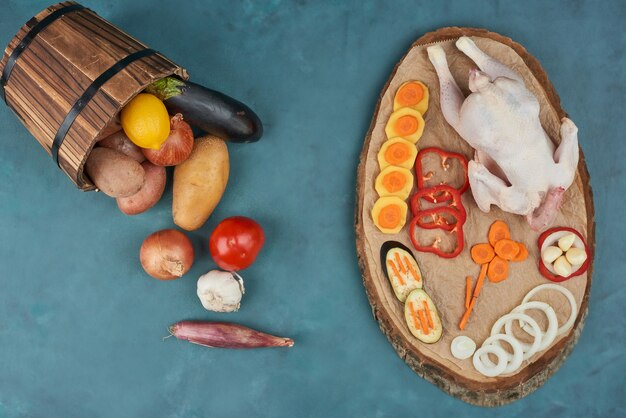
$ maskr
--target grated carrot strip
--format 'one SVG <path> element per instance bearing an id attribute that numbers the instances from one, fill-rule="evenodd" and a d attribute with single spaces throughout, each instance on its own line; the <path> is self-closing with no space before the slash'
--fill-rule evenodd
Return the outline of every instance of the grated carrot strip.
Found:
<path id="1" fill-rule="evenodd" d="M 421 279 L 420 275 L 419 275 L 410 262 L 407 256 L 404 256 L 404 260 L 406 263 L 409 271 L 416 281 L 420 281 Z"/>
<path id="2" fill-rule="evenodd" d="M 428 325 L 431 329 L 434 329 L 434 324 L 432 318 L 431 312 L 429 308 L 428 304 L 426 300 L 423 301 L 424 310 L 426 314 Z"/>
<path id="3" fill-rule="evenodd" d="M 417 329 L 418 329 L 422 328 L 421 323 L 418 318 L 417 313 L 414 306 L 413 301 L 409 302 L 409 308 L 411 316 L 413 320 L 414 327 Z"/>
<path id="4" fill-rule="evenodd" d="M 472 277 L 467 275 L 466 280 L 466 286 L 465 305 L 466 309 L 469 308 L 470 300 L 471 302 L 472 292 Z"/>
<path id="5" fill-rule="evenodd" d="M 403 274 L 406 273 L 406 270 L 402 262 L 398 253 L 397 251 L 395 254 L 396 263 L 397 263 L 400 269 L 400 270 Z"/>
<path id="6" fill-rule="evenodd" d="M 421 309 L 419 309 L 418 312 L 420 319 L 421 326 L 422 332 L 426 335 L 428 335 L 430 331 L 426 317 L 424 311 Z"/>
<path id="7" fill-rule="evenodd" d="M 388 260 L 388 265 L 391 267 L 394 274 L 397 277 L 400 284 L 400 285 L 404 285 L 405 283 L 403 279 L 394 262 L 390 260 Z"/>

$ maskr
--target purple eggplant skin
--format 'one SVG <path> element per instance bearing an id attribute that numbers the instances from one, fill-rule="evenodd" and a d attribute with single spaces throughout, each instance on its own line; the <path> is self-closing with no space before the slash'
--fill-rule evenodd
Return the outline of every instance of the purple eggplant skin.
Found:
<path id="1" fill-rule="evenodd" d="M 205 132 L 238 143 L 257 142 L 263 134 L 263 125 L 258 116 L 246 105 L 224 94 L 189 81 L 183 81 L 174 77 L 168 77 L 154 83 L 148 87 L 146 91 L 159 97 L 164 103 L 170 114 L 182 114 L 185 121 Z"/>

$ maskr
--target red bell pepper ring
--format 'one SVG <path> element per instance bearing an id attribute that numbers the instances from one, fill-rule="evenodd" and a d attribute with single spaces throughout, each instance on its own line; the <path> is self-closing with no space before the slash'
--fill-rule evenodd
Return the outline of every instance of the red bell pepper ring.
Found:
<path id="1" fill-rule="evenodd" d="M 453 207 L 449 206 L 443 206 L 439 207 L 435 207 L 417 212 L 414 217 L 418 226 L 425 229 L 435 229 L 439 228 L 447 231 L 451 231 L 458 225 L 463 225 L 466 220 L 466 215 L 464 210 L 460 211 Z M 450 223 L 444 214 L 455 219 Z M 426 221 L 429 216 L 432 221 Z"/>
<path id="2" fill-rule="evenodd" d="M 447 185 L 444 184 L 428 188 L 418 189 L 411 198 L 410 203 L 411 211 L 413 216 L 417 216 L 423 211 L 431 209 L 436 209 L 445 206 L 438 206 L 427 209 L 422 209 L 420 199 L 423 199 L 429 202 L 437 204 L 440 203 L 446 203 L 446 206 L 456 209 L 459 213 L 456 217 L 458 219 L 463 223 L 465 222 L 467 216 L 466 211 L 462 203 L 461 196 L 457 189 Z M 419 227 L 427 228 L 423 221 L 423 216 L 421 216 L 418 222 Z M 443 195 L 452 197 L 448 199 L 441 200 L 441 196 L 445 196 Z M 434 216 L 434 212 L 428 213 Z M 439 214 L 437 217 L 442 218 Z"/>
<path id="3" fill-rule="evenodd" d="M 417 216 L 412 219 L 409 230 L 411 242 L 416 251 L 433 253 L 442 258 L 453 258 L 457 256 L 462 252 L 464 245 L 463 222 L 459 222 L 457 217 L 457 223 L 453 225 L 451 231 L 434 224 L 423 229 L 440 229 L 448 233 L 456 233 L 456 246 L 452 252 L 444 252 L 439 246 L 439 242 L 441 242 L 441 237 L 437 237 L 431 245 L 423 245 L 419 243 L 415 236 L 415 232 L 419 227 L 418 220 L 421 219 Z M 458 215 L 458 211 L 449 207 L 432 208 L 432 209 L 441 212 L 446 212 L 454 216 Z"/>
<path id="4" fill-rule="evenodd" d="M 562 282 L 568 280 L 573 277 L 578 276 L 586 272 L 590 264 L 591 258 L 590 251 L 582 235 L 575 229 L 567 227 L 557 227 L 545 231 L 538 237 L 538 246 L 540 254 L 539 261 L 539 270 L 542 275 L 549 280 L 555 282 Z M 548 237 L 554 233 L 561 231 L 570 232 L 578 236 L 583 244 L 587 257 L 584 263 L 574 272 L 568 276 L 565 277 L 553 274 L 547 268 L 541 257 L 541 250 L 544 243 Z"/>
<path id="5" fill-rule="evenodd" d="M 459 153 L 451 152 L 435 147 L 430 147 L 420 150 L 416 158 L 415 167 L 417 185 L 418 189 L 426 188 L 425 181 L 432 177 L 433 173 L 431 172 L 424 174 L 422 160 L 426 154 L 433 153 L 438 154 L 441 159 L 441 166 L 445 172 L 451 167 L 447 162 L 448 159 L 457 159 L 463 168 L 463 184 L 458 190 L 459 194 L 463 194 L 469 188 L 468 165 L 467 159 Z M 448 194 L 444 194 L 442 195 L 433 197 L 425 196 L 424 199 L 432 203 L 435 203 L 435 197 L 436 197 L 438 201 L 450 201 L 453 197 Z"/>

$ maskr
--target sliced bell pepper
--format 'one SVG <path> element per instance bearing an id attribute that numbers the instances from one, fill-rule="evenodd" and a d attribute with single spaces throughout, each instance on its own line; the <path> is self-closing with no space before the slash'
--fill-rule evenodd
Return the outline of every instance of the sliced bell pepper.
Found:
<path id="1" fill-rule="evenodd" d="M 444 171 L 448 170 L 451 166 L 446 162 L 450 159 L 457 159 L 463 168 L 463 182 L 461 187 L 457 189 L 459 194 L 463 194 L 469 187 L 468 168 L 468 163 L 466 158 L 459 153 L 451 152 L 435 147 L 431 147 L 420 150 L 416 158 L 415 165 L 416 179 L 418 189 L 423 189 L 432 186 L 425 183 L 435 174 L 432 172 L 424 173 L 422 159 L 428 154 L 433 153 L 439 155 L 441 161 L 441 165 Z M 453 199 L 453 196 L 445 192 L 441 192 L 440 194 L 435 196 L 425 195 L 424 199 L 432 203 L 436 203 L 436 201 L 449 201 Z"/>
<path id="2" fill-rule="evenodd" d="M 415 221 L 418 226 L 425 229 L 435 229 L 439 228 L 449 232 L 453 230 L 458 225 L 462 225 L 465 223 L 466 217 L 465 211 L 460 211 L 450 206 L 443 206 L 439 207 L 435 207 L 417 212 L 414 216 Z M 453 221 L 449 221 L 451 217 Z"/>
<path id="3" fill-rule="evenodd" d="M 416 237 L 416 232 L 420 225 L 418 224 L 419 216 L 414 217 L 411 222 L 409 230 L 411 242 L 416 250 L 422 252 L 428 252 L 433 253 L 442 258 L 453 258 L 457 256 L 462 252 L 464 245 L 463 223 L 459 217 L 459 211 L 447 206 L 431 209 L 420 213 L 427 216 L 431 211 L 435 212 L 446 213 L 457 218 L 457 222 L 449 228 L 441 226 L 435 222 L 431 223 L 426 223 L 424 229 L 439 229 L 449 234 L 455 233 L 456 237 L 456 245 L 453 251 L 449 252 L 444 251 L 438 246 L 441 241 L 441 237 L 439 235 L 431 245 L 423 245 L 419 243 Z"/>
<path id="4" fill-rule="evenodd" d="M 452 229 L 455 224 L 450 224 L 436 211 L 430 211 L 430 209 L 435 209 L 447 206 L 453 208 L 459 212 L 455 217 L 462 223 L 464 223 L 467 215 L 464 207 L 462 203 L 461 196 L 457 189 L 444 184 L 436 186 L 417 190 L 410 200 L 410 204 L 412 215 L 420 218 L 417 222 L 420 227 L 425 228 L 429 228 L 430 223 L 425 223 L 423 219 L 425 215 L 421 212 L 429 211 L 428 215 L 432 216 L 435 223 L 444 228 L 444 224 L 449 226 L 448 230 Z M 445 202 L 446 206 L 438 206 L 427 209 L 422 209 L 421 199 L 437 204 Z M 437 196 L 443 196 L 445 195 L 452 197 L 448 200 L 442 200 Z"/>

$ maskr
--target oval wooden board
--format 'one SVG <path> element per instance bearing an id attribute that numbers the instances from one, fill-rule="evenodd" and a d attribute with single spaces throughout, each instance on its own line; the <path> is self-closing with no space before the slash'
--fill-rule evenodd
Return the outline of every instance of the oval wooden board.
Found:
<path id="1" fill-rule="evenodd" d="M 487 379 L 475 371 L 470 359 L 458 360 L 451 356 L 449 347 L 452 339 L 458 335 L 468 335 L 480 345 L 488 335 L 495 320 L 516 306 L 530 289 L 547 281 L 538 272 L 537 233 L 530 230 L 522 217 L 505 213 L 494 207 L 487 215 L 477 208 L 470 191 L 462 197 L 468 213 L 468 219 L 465 225 L 465 250 L 456 258 L 448 261 L 431 254 L 413 252 L 424 274 L 424 286 L 438 307 L 444 328 L 442 339 L 433 345 L 423 344 L 410 334 L 404 321 L 403 306 L 395 297 L 380 264 L 380 247 L 387 240 L 397 240 L 412 248 L 406 227 L 398 234 L 382 235 L 372 223 L 370 213 L 373 204 L 378 197 L 374 189 L 374 180 L 379 171 L 376 155 L 385 137 L 384 126 L 392 110 L 393 95 L 402 82 L 412 79 L 424 81 L 430 89 L 430 106 L 425 115 L 426 129 L 417 147 L 436 146 L 463 153 L 470 159 L 473 151 L 443 119 L 439 106 L 439 93 L 437 77 L 428 60 L 425 45 L 436 42 L 445 48 L 453 75 L 467 95 L 467 71 L 474 64 L 454 47 L 454 40 L 463 35 L 472 37 L 479 47 L 517 70 L 540 101 L 542 124 L 553 140 L 558 144 L 560 119 L 567 115 L 560 105 L 559 98 L 541 66 L 522 46 L 501 35 L 480 29 L 454 27 L 441 29 L 427 34 L 416 41 L 394 70 L 382 91 L 361 153 L 357 179 L 357 196 L 355 220 L 357 253 L 366 291 L 375 318 L 398 354 L 416 373 L 455 397 L 472 404 L 487 406 L 497 406 L 522 398 L 539 387 L 557 370 L 577 342 L 587 313 L 593 261 L 587 273 L 561 284 L 573 292 L 578 306 L 578 313 L 572 330 L 560 337 L 550 347 L 524 362 L 516 374 Z M 474 243 L 485 242 L 488 226 L 496 219 L 503 219 L 510 225 L 513 239 L 525 242 L 531 256 L 524 262 L 512 264 L 509 280 L 496 284 L 486 282 L 465 331 L 458 330 L 458 322 L 464 311 L 465 275 L 477 276 L 479 268 L 470 260 L 469 249 Z M 577 175 L 573 185 L 569 188 L 555 225 L 570 226 L 579 230 L 585 236 L 593 257 L 594 249 L 594 210 L 588 171 L 581 151 Z M 540 298 L 552 304 L 561 324 L 569 314 L 569 305 L 561 295 L 555 292 L 546 292 Z"/>

